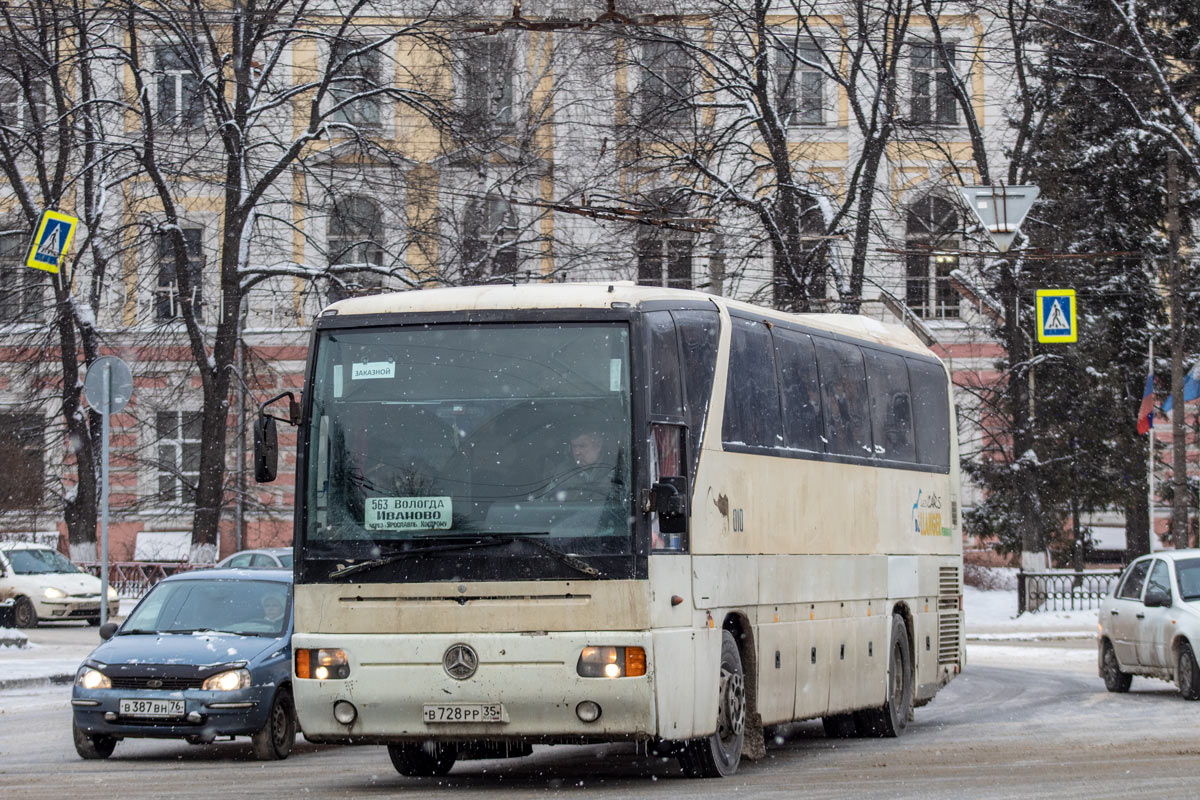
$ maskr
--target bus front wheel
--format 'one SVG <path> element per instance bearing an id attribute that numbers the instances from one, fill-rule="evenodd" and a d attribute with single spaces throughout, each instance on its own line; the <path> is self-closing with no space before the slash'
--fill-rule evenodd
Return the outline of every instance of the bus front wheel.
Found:
<path id="1" fill-rule="evenodd" d="M 448 773 L 457 759 L 457 752 L 454 746 L 443 742 L 426 741 L 418 743 L 391 744 L 387 746 L 389 756 L 396 770 L 402 775 L 416 777 L 442 776 Z"/>
<path id="2" fill-rule="evenodd" d="M 746 714 L 746 692 L 744 674 L 740 656 L 733 634 L 727 630 L 722 633 L 722 643 L 718 702 L 717 729 L 711 736 L 686 742 L 678 756 L 679 763 L 687 777 L 725 777 L 733 774 L 737 769 L 742 753 Z"/>
<path id="3" fill-rule="evenodd" d="M 887 676 L 887 696 L 883 706 L 856 712 L 854 717 L 859 736 L 898 737 L 905 731 L 913 706 L 913 666 L 907 628 L 903 617 L 895 614 L 892 618 L 890 651 Z"/>

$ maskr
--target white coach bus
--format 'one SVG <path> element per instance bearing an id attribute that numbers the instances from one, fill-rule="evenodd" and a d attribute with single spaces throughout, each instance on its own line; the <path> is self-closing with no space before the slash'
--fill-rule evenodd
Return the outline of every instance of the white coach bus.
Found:
<path id="1" fill-rule="evenodd" d="M 918 707 L 959 672 L 964 663 L 956 429 L 947 370 L 909 331 L 851 315 L 793 315 L 701 293 L 615 283 L 502 286 L 426 290 L 346 300 L 330 306 L 316 321 L 303 402 L 288 415 L 300 425 L 295 523 L 294 700 L 306 738 L 321 742 L 386 745 L 396 769 L 407 775 L 443 774 L 457 759 L 524 755 L 534 743 L 637 742 L 656 752 L 675 754 L 689 776 L 729 776 L 743 757 L 762 757 L 763 726 L 822 717 L 828 735 L 900 735 Z M 273 479 L 278 450 L 267 402 L 256 426 L 258 478 Z"/>

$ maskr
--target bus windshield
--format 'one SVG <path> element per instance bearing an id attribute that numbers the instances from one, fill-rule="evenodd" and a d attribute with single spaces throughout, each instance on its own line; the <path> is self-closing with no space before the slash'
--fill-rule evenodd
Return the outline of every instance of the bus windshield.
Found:
<path id="1" fill-rule="evenodd" d="M 306 542 L 334 552 L 369 556 L 426 543 L 475 538 L 533 537 L 559 552 L 575 554 L 626 554 L 632 552 L 631 425 L 629 402 L 629 331 L 626 323 L 443 324 L 327 330 L 319 336 L 312 387 L 312 412 L 306 473 Z"/>

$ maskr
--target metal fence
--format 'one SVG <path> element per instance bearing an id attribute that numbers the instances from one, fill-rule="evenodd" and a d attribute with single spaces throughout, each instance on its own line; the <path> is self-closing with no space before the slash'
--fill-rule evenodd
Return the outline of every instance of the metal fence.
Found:
<path id="1" fill-rule="evenodd" d="M 109 583 L 122 598 L 137 599 L 156 583 L 169 575 L 211 565 L 196 565 L 185 562 L 109 562 Z M 100 562 L 75 562 L 94 576 L 100 577 L 101 566 Z"/>
<path id="2" fill-rule="evenodd" d="M 1047 611 L 1086 610 L 1098 608 L 1101 600 L 1110 593 L 1120 572 L 1119 570 L 1093 570 L 1079 572 L 1071 571 L 1017 572 L 1019 613 Z"/>

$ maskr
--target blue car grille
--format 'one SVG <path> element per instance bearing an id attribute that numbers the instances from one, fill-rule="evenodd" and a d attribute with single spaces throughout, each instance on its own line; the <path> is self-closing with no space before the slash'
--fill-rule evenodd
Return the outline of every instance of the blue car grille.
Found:
<path id="1" fill-rule="evenodd" d="M 110 676 L 112 688 L 117 689 L 150 689 L 173 690 L 196 689 L 200 688 L 202 684 L 202 679 L 141 676 L 137 677 L 118 677 Z"/>

